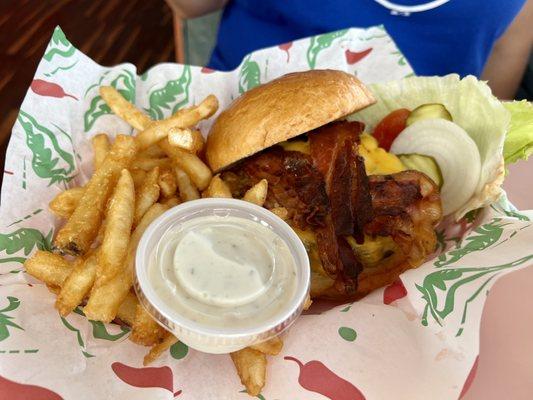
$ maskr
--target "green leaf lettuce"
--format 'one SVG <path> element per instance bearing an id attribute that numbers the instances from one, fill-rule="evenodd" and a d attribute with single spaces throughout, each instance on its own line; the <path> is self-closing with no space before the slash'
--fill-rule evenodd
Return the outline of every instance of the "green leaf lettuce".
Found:
<path id="1" fill-rule="evenodd" d="M 412 110 L 421 105 L 429 103 L 442 103 L 451 114 L 454 122 L 463 128 L 477 145 L 480 154 L 481 164 L 481 173 L 475 193 L 454 215 L 457 220 L 470 211 L 490 204 L 498 199 L 502 192 L 501 185 L 504 177 L 503 154 L 505 135 L 508 129 L 510 121 L 510 113 L 497 98 L 493 96 L 487 84 L 471 75 L 461 79 L 456 73 L 441 77 L 412 77 L 390 82 L 368 85 L 377 100 L 375 104 L 348 117 L 348 119 L 363 121 L 370 132 L 388 113 L 400 108 L 407 108 Z"/>
<path id="2" fill-rule="evenodd" d="M 526 160 L 533 152 L 533 104 L 525 100 L 519 101 L 507 102 L 503 103 L 505 107 L 511 114 L 511 120 L 510 127 L 507 133 L 505 140 L 503 152 L 505 163 L 508 164 L 516 162 L 520 160 Z"/>

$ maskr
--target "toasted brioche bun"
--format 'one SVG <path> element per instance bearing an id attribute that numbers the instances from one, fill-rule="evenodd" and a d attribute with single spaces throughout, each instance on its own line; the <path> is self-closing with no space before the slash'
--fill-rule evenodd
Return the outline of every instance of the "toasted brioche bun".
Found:
<path id="1" fill-rule="evenodd" d="M 217 119 L 211 129 L 207 140 L 206 157 L 211 169 L 217 172 L 244 158 L 252 155 L 264 149 L 314 129 L 364 108 L 374 103 L 374 98 L 368 89 L 354 76 L 341 71 L 331 70 L 314 70 L 304 72 L 290 73 L 272 81 L 254 88 L 235 100 Z"/>

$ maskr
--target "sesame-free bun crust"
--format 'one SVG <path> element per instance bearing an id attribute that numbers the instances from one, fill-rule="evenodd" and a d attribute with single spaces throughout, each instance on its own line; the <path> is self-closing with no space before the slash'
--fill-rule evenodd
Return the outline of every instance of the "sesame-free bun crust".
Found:
<path id="1" fill-rule="evenodd" d="M 217 118 L 208 135 L 206 153 L 208 163 L 215 172 L 273 145 L 307 132 L 373 104 L 375 100 L 369 90 L 355 77 L 345 72 L 333 70 L 313 70 L 304 72 L 291 73 L 252 89 L 238 98 Z"/>

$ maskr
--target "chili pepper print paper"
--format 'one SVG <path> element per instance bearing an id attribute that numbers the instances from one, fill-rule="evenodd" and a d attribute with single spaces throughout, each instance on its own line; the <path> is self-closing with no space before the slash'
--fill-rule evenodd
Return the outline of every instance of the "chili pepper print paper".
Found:
<path id="1" fill-rule="evenodd" d="M 9 145 L 1 195 L 0 236 L 0 398 L 19 399 L 248 399 L 228 355 L 210 355 L 197 352 L 178 342 L 149 368 L 141 365 L 147 348 L 131 343 L 128 328 L 86 320 L 81 307 L 63 319 L 54 308 L 54 295 L 43 285 L 24 273 L 22 264 L 36 249 L 50 249 L 52 238 L 60 223 L 47 209 L 48 202 L 65 188 L 85 184 L 92 170 L 90 138 L 98 132 L 131 134 L 133 129 L 113 114 L 97 93 L 100 85 L 110 85 L 156 120 L 215 93 L 223 109 L 244 91 L 289 72 L 318 68 L 336 68 L 355 74 L 366 83 L 397 79 L 412 75 L 412 70 L 382 26 L 365 29 L 349 29 L 321 35 L 261 50 L 248 55 L 234 72 L 219 72 L 203 68 L 169 63 L 156 66 L 139 76 L 133 64 L 102 67 L 77 50 L 57 27 L 21 106 Z M 358 302 L 340 305 L 317 301 L 284 336 L 285 345 L 280 355 L 268 359 L 267 384 L 258 399 L 358 400 L 363 399 L 457 399 L 466 391 L 474 375 L 478 355 L 480 318 L 487 293 L 499 276 L 533 264 L 533 212 L 518 212 L 504 200 L 480 211 L 471 212 L 457 224 L 442 224 L 438 230 L 438 248 L 433 258 L 419 268 L 407 272 L 386 288 L 377 290 Z M 211 121 L 201 122 L 201 130 L 206 135 Z"/>

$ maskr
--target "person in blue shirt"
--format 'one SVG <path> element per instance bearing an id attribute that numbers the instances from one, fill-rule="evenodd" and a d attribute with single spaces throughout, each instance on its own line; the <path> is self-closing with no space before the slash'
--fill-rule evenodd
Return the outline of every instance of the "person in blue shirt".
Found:
<path id="1" fill-rule="evenodd" d="M 254 50 L 287 42 L 300 38 L 350 27 L 364 27 L 383 24 L 418 75 L 443 75 L 448 73 L 471 74 L 488 80 L 493 92 L 500 98 L 512 98 L 518 87 L 531 51 L 533 40 L 533 0 L 300 0 L 166 0 L 186 18 L 198 16 L 224 7 L 215 48 L 208 66 L 220 70 L 231 70 L 238 66 L 245 55 Z"/>

